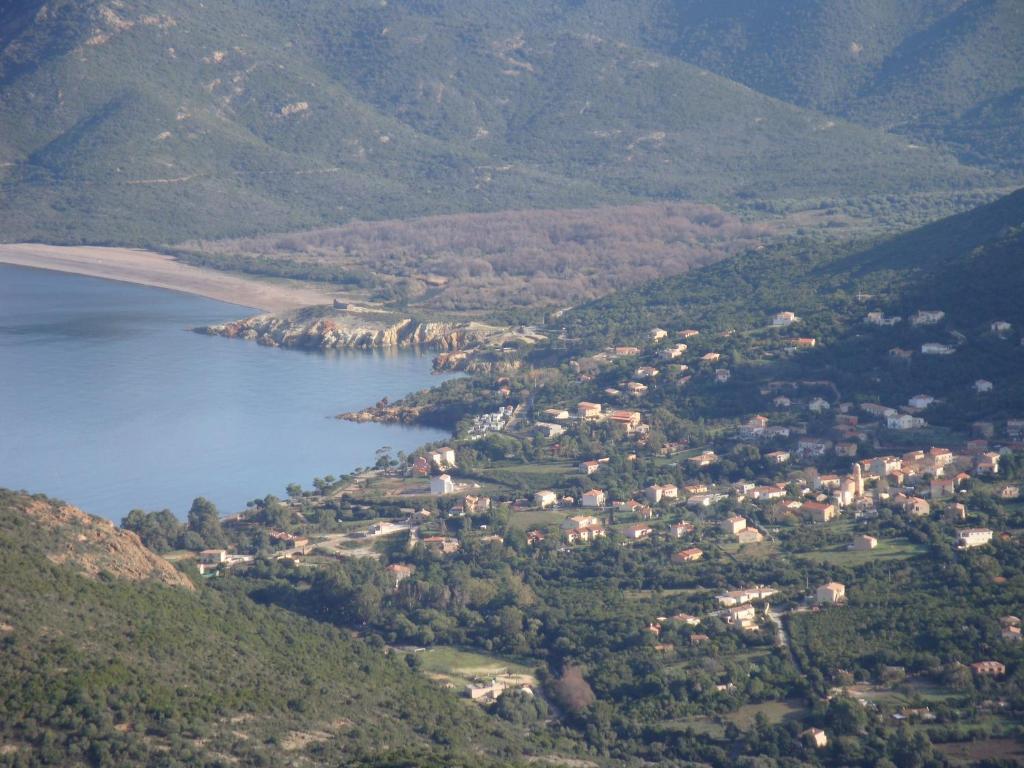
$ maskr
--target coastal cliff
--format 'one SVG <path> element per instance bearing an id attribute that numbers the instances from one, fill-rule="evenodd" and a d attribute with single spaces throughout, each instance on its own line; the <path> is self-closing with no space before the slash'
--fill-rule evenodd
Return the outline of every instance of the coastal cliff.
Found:
<path id="1" fill-rule="evenodd" d="M 405 318 L 394 322 L 354 322 L 351 317 L 282 317 L 271 315 L 259 315 L 239 321 L 197 328 L 196 332 L 255 341 L 265 346 L 310 349 L 360 349 L 426 346 L 443 351 L 462 349 L 479 343 L 483 336 L 479 330 L 468 325 L 434 322 L 420 322 Z"/>

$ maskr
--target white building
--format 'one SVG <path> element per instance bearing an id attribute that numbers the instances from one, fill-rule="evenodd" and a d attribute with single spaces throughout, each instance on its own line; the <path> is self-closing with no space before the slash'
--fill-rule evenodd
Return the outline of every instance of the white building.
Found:
<path id="1" fill-rule="evenodd" d="M 943 320 L 945 316 L 944 311 L 938 310 L 921 310 L 911 317 L 911 324 L 916 326 L 927 325 L 933 325 L 937 324 Z"/>
<path id="2" fill-rule="evenodd" d="M 430 491 L 431 495 L 444 495 L 453 493 L 455 489 L 454 483 L 451 477 L 447 473 L 442 475 L 431 477 L 430 482 Z"/>
<path id="3" fill-rule="evenodd" d="M 877 548 L 878 544 L 877 538 L 866 534 L 855 535 L 851 546 L 853 550 L 860 551 L 867 551 Z"/>
<path id="4" fill-rule="evenodd" d="M 537 422 L 536 425 L 537 429 L 547 438 L 552 438 L 560 436 L 565 433 L 565 429 L 562 425 L 546 422 Z"/>
<path id="5" fill-rule="evenodd" d="M 925 409 L 935 402 L 935 398 L 926 394 L 919 394 L 912 397 L 908 400 L 908 405 L 914 408 L 921 409 Z"/>
<path id="6" fill-rule="evenodd" d="M 993 382 L 983 379 L 979 379 L 974 382 L 973 387 L 976 393 L 987 393 L 992 391 L 993 387 Z"/>
<path id="7" fill-rule="evenodd" d="M 872 325 L 881 326 L 893 326 L 900 322 L 902 318 L 898 316 L 886 317 L 882 311 L 873 311 L 868 313 L 865 318 L 865 322 Z"/>
<path id="8" fill-rule="evenodd" d="M 921 345 L 921 353 L 928 355 L 951 355 L 956 351 L 954 346 L 933 342 L 928 342 Z"/>
<path id="9" fill-rule="evenodd" d="M 895 414 L 887 417 L 886 424 L 888 429 L 897 430 L 906 430 L 920 428 L 926 425 L 924 419 L 906 414 Z"/>
<path id="10" fill-rule="evenodd" d="M 993 537 L 993 530 L 984 528 L 973 528 L 969 529 L 964 529 L 957 532 L 958 542 L 958 547 L 964 549 L 972 548 L 982 546 L 989 543 Z"/>
<path id="11" fill-rule="evenodd" d="M 772 323 L 772 327 L 787 327 L 800 320 L 792 311 L 782 311 L 773 316 Z"/>
<path id="12" fill-rule="evenodd" d="M 745 518 L 741 516 L 735 515 L 725 519 L 721 523 L 721 529 L 726 533 L 735 535 L 747 527 L 747 522 Z"/>
<path id="13" fill-rule="evenodd" d="M 534 506 L 538 507 L 542 509 L 552 506 L 557 502 L 557 494 L 550 490 L 543 490 L 535 493 L 533 498 L 534 502 Z"/>

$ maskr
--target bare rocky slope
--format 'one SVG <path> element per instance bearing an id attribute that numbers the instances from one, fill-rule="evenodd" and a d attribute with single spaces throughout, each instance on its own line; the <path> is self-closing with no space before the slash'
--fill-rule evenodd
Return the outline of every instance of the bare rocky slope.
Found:
<path id="1" fill-rule="evenodd" d="M 529 343 L 542 337 L 527 330 L 514 331 L 475 322 L 426 322 L 405 318 L 375 318 L 372 314 L 356 315 L 336 312 L 324 317 L 316 308 L 286 315 L 259 315 L 233 322 L 196 328 L 196 332 L 253 341 L 266 346 L 307 349 L 353 349 L 427 347 L 444 352 L 475 347 L 483 344 L 494 345 L 514 340 Z"/>
<path id="2" fill-rule="evenodd" d="M 56 564 L 68 566 L 89 577 L 110 576 L 131 581 L 150 582 L 193 590 L 193 583 L 166 560 L 147 549 L 134 533 L 119 529 L 110 521 L 92 516 L 75 507 L 42 497 L 12 494 L 0 522 L 1 536 L 34 542 L 42 548 L 47 559 Z"/>

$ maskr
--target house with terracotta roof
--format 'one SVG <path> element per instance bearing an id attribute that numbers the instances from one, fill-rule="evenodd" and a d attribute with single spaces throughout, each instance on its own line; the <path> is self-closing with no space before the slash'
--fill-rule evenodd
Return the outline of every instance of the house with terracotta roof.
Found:
<path id="1" fill-rule="evenodd" d="M 831 582 L 820 586 L 816 589 L 815 599 L 818 604 L 836 604 L 845 600 L 846 596 L 846 586 L 837 582 Z"/>
<path id="2" fill-rule="evenodd" d="M 645 395 L 650 389 L 644 384 L 640 382 L 631 381 L 626 384 L 626 389 L 629 394 L 635 397 L 639 397 Z"/>
<path id="3" fill-rule="evenodd" d="M 447 555 L 456 552 L 460 549 L 460 544 L 458 540 L 451 537 L 437 535 L 433 536 L 429 536 L 421 540 L 424 546 L 436 554 L 443 555 Z"/>
<path id="4" fill-rule="evenodd" d="M 687 461 L 691 464 L 699 468 L 709 466 L 717 462 L 718 458 L 714 451 L 706 450 L 699 454 L 689 458 Z"/>
<path id="5" fill-rule="evenodd" d="M 983 452 L 977 458 L 975 465 L 976 472 L 980 475 L 994 475 L 998 474 L 1000 457 L 999 453 L 993 452 Z"/>
<path id="6" fill-rule="evenodd" d="M 701 559 L 703 555 L 703 551 L 696 547 L 692 547 L 679 551 L 672 555 L 672 561 L 675 563 L 681 563 L 694 562 Z"/>
<path id="7" fill-rule="evenodd" d="M 405 579 L 411 577 L 415 570 L 415 566 L 407 564 L 398 563 L 394 563 L 387 566 L 386 570 L 392 578 L 395 588 Z"/>
<path id="8" fill-rule="evenodd" d="M 639 540 L 647 538 L 651 535 L 652 529 L 648 525 L 641 523 L 637 523 L 625 527 L 622 532 L 625 538 L 632 540 Z"/>
<path id="9" fill-rule="evenodd" d="M 598 517 L 587 515 L 570 516 L 560 525 L 563 535 L 567 542 L 571 543 L 592 541 L 606 535 L 606 530 L 602 521 Z"/>
<path id="10" fill-rule="evenodd" d="M 972 663 L 970 666 L 973 672 L 978 676 L 999 677 L 1005 675 L 1006 670 L 1005 665 L 998 661 L 989 660 Z"/>
<path id="11" fill-rule="evenodd" d="M 833 519 L 837 516 L 837 511 L 835 505 L 831 503 L 825 503 L 813 501 L 808 501 L 801 504 L 800 511 L 810 517 L 812 521 L 820 523 L 826 523 Z"/>
<path id="12" fill-rule="evenodd" d="M 641 412 L 630 410 L 615 410 L 608 414 L 607 421 L 613 425 L 621 427 L 628 432 L 632 432 L 635 428 L 639 426 L 642 420 Z"/>

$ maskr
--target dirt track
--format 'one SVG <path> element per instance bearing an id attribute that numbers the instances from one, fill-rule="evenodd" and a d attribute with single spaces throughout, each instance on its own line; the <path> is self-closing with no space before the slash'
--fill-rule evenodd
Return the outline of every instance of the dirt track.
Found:
<path id="1" fill-rule="evenodd" d="M 179 262 L 170 256 L 150 251 L 122 248 L 28 244 L 0 244 L 0 263 L 39 268 L 168 289 L 198 295 L 263 311 L 278 313 L 305 306 L 330 303 L 332 297 L 326 292 L 296 282 L 261 280 L 192 266 Z"/>

